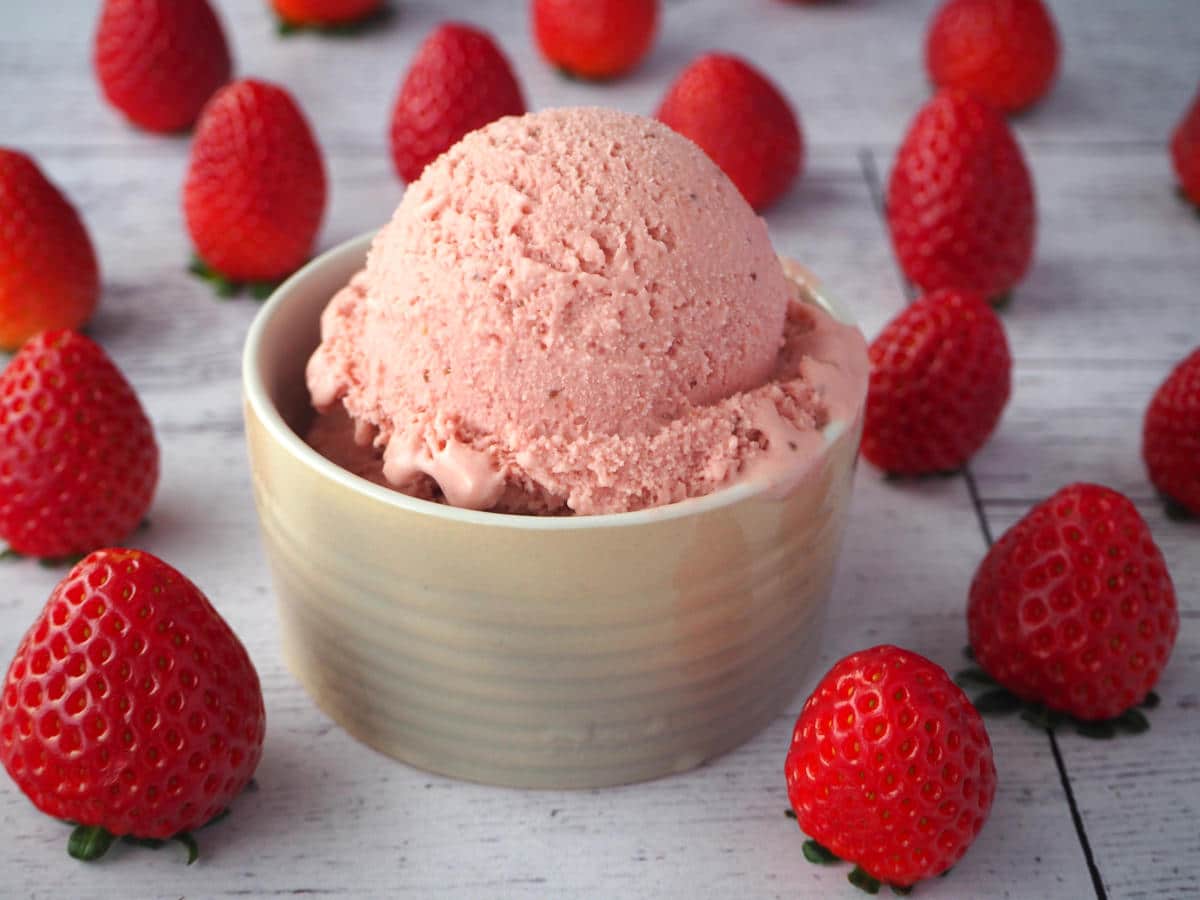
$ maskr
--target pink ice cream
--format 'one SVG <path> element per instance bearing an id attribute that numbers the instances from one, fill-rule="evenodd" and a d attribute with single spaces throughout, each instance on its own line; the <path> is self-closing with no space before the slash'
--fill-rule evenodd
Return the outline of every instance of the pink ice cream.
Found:
<path id="1" fill-rule="evenodd" d="M 540 514 L 621 512 L 701 496 L 735 481 L 808 465 L 825 446 L 821 430 L 833 419 L 854 420 L 861 402 L 867 374 L 863 337 L 808 301 L 802 278 L 788 275 L 772 248 L 764 225 L 721 171 L 694 144 L 653 120 L 604 109 L 560 109 L 500 120 L 468 136 L 425 169 L 372 245 L 365 268 L 331 301 L 321 319 L 321 344 L 309 361 L 307 379 L 314 407 L 337 418 L 320 417 L 309 438 L 317 449 L 356 472 L 410 494 L 476 509 Z"/>

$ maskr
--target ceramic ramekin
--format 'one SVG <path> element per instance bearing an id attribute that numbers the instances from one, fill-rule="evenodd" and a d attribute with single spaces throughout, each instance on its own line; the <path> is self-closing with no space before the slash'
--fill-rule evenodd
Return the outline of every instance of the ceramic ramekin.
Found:
<path id="1" fill-rule="evenodd" d="M 297 434 L 310 419 L 304 363 L 317 344 L 319 311 L 364 262 L 370 235 L 330 250 L 275 291 L 250 329 L 244 353 L 245 418 L 255 497 L 276 592 L 286 661 L 322 710 L 371 747 L 421 768 L 478 782 L 525 787 L 601 787 L 682 772 L 737 746 L 758 732 L 790 702 L 814 657 L 846 511 L 861 427 L 861 403 L 855 421 L 830 424 L 824 458 L 786 497 L 761 485 L 740 484 L 709 496 L 640 512 L 582 517 L 523 517 L 457 509 L 400 495 L 350 474 L 312 451 Z"/>

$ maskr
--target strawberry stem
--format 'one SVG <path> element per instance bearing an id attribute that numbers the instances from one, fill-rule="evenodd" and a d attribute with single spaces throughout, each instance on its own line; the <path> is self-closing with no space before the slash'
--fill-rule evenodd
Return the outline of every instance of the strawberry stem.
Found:
<path id="1" fill-rule="evenodd" d="M 994 297 L 989 298 L 989 302 L 992 307 L 997 310 L 1005 310 L 1010 304 L 1014 293 L 1010 290 Z"/>
<path id="2" fill-rule="evenodd" d="M 97 860 L 104 856 L 115 840 L 115 836 L 102 826 L 92 826 L 78 825 L 72 832 L 68 841 L 68 853 L 72 858 L 87 862 Z"/>
<path id="3" fill-rule="evenodd" d="M 291 22 L 281 18 L 277 19 L 277 33 L 280 37 L 287 38 L 306 32 L 311 32 L 327 37 L 341 38 L 352 37 L 380 26 L 392 18 L 394 11 L 388 4 L 382 4 L 379 9 L 369 15 L 357 20 L 338 24 L 324 25 Z"/>
<path id="4" fill-rule="evenodd" d="M 802 847 L 802 852 L 806 860 L 814 864 L 822 865 L 841 861 L 840 858 L 827 848 L 813 840 L 810 839 L 805 841 Z"/>
<path id="5" fill-rule="evenodd" d="M 255 299 L 266 299 L 278 286 L 281 281 L 261 281 L 241 282 L 232 280 L 217 271 L 197 256 L 194 256 L 188 267 L 189 272 L 212 286 L 218 297 L 225 299 L 239 295 L 244 289 L 248 290 Z"/>
<path id="6" fill-rule="evenodd" d="M 19 559 L 23 558 L 22 554 L 9 547 L 5 547 L 0 553 L 0 561 L 6 561 Z"/>
<path id="7" fill-rule="evenodd" d="M 1023 700 L 995 683 L 986 672 L 978 668 L 971 668 L 956 674 L 955 681 L 961 686 L 979 685 L 990 688 L 972 701 L 981 715 L 1003 715 L 1019 711 L 1022 719 L 1037 727 L 1053 732 L 1065 722 L 1070 722 L 1079 735 L 1094 739 L 1111 739 L 1119 733 L 1140 734 L 1150 729 L 1150 722 L 1140 709 L 1133 707 L 1115 717 L 1105 720 L 1082 720 L 1068 714 L 1048 708 L 1042 704 Z M 1149 692 L 1139 705 L 1151 710 L 1161 702 L 1157 693 Z"/>
<path id="8" fill-rule="evenodd" d="M 1169 496 L 1162 495 L 1162 500 L 1164 507 L 1164 512 L 1169 520 L 1177 522 L 1186 522 L 1197 518 L 1189 509 Z"/>
<path id="9" fill-rule="evenodd" d="M 850 883 L 866 893 L 873 895 L 878 894 L 881 886 L 881 882 L 861 869 L 861 867 L 856 866 L 847 876 Z"/>

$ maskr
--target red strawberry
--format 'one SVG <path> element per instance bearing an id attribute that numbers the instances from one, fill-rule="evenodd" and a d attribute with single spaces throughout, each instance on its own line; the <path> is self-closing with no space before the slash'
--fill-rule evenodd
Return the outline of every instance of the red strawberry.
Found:
<path id="1" fill-rule="evenodd" d="M 926 65 L 934 86 L 964 89 L 1003 111 L 1014 112 L 1033 104 L 1047 93 L 1057 71 L 1060 54 L 1058 37 L 1054 23 L 1042 0 L 947 0 L 935 14 L 929 27 L 926 44 Z"/>
<path id="2" fill-rule="evenodd" d="M 1155 394 L 1144 417 L 1142 453 L 1152 482 L 1161 493 L 1194 515 L 1200 515 L 1200 346 L 1176 366 Z"/>
<path id="3" fill-rule="evenodd" d="M 788 794 L 801 830 L 838 857 L 854 862 L 870 877 L 895 886 L 906 886 L 944 872 L 958 862 L 984 826 L 996 791 L 996 774 L 990 742 L 981 716 L 942 668 L 917 654 L 884 644 L 849 655 L 833 666 L 806 702 L 795 727 L 785 766 Z"/>
<path id="4" fill-rule="evenodd" d="M 1158 680 L 1172 650 L 1179 626 L 1174 590 L 1165 562 L 1144 521 L 1128 498 L 1106 487 L 1082 483 L 1069 485 L 1035 507 L 1000 538 L 981 563 L 971 586 L 968 613 L 969 640 L 978 663 L 1000 684 L 1018 696 L 1088 721 L 1111 719 L 1142 701 Z"/>
<path id="5" fill-rule="evenodd" d="M 384 6 L 385 0 L 271 0 L 272 6 L 284 25 L 301 28 L 324 28 L 342 26 L 363 21 L 381 12 Z"/>
<path id="6" fill-rule="evenodd" d="M 95 37 L 94 60 L 96 74 L 106 98 L 134 124 L 149 131 L 168 133 L 189 128 L 196 120 L 208 98 L 231 77 L 232 63 L 222 28 L 207 0 L 105 0 Z"/>
<path id="7" fill-rule="evenodd" d="M 803 142 L 799 123 L 788 101 L 770 81 L 744 61 L 733 56 L 709 52 L 692 62 L 668 89 L 655 116 L 697 144 L 715 161 L 757 211 L 764 209 L 785 193 L 801 172 L 803 163 Z"/>
<path id="8" fill-rule="evenodd" d="M 0 350 L 13 350 L 38 331 L 53 328 L 76 328 L 86 323 L 95 308 L 99 292 L 99 273 L 96 257 L 85 226 L 68 200 L 44 175 L 29 156 L 0 146 Z"/>
<path id="9" fill-rule="evenodd" d="M 391 150 L 397 171 L 404 180 L 410 182 L 418 178 L 426 165 L 468 133 L 504 116 L 524 114 L 525 106 L 521 90 L 508 60 L 485 32 L 459 23 L 445 23 L 432 32 L 420 46 L 404 79 L 394 106 L 390 129 Z"/>
<path id="10" fill-rule="evenodd" d="M 326 179 L 321 153 L 306 119 L 290 95 L 280 87 L 254 79 L 241 79 L 222 89 L 206 107 L 196 130 L 184 188 L 184 210 L 188 227 L 199 257 L 215 272 L 236 282 L 272 282 L 287 276 L 308 259 L 323 215 L 326 199 Z"/>
<path id="11" fill-rule="evenodd" d="M 159 455 L 152 428 L 131 386 L 98 344 L 73 331 L 47 331 L 27 341 L 0 375 L 0 537 L 21 554 L 52 558 L 81 554 L 123 540 L 141 522 L 150 504 L 157 483 Z"/>
<path id="12" fill-rule="evenodd" d="M 916 116 L 898 152 L 888 188 L 887 216 L 897 256 L 906 276 L 925 291 L 946 287 L 974 291 L 993 301 L 1006 295 L 1024 275 L 1031 261 L 1034 242 L 1035 220 L 1033 184 L 1019 147 L 1003 118 L 990 107 L 960 90 L 939 91 Z"/>
<path id="13" fill-rule="evenodd" d="M 950 471 L 961 468 L 993 433 L 1008 400 L 1011 384 L 1011 359 L 1004 329 L 996 313 L 975 293 L 939 289 L 916 301 L 886 326 L 868 350 L 872 366 L 861 448 L 863 456 L 885 472 L 911 475 Z"/>
<path id="14" fill-rule="evenodd" d="M 1174 167 L 1184 194 L 1193 204 L 1200 206 L 1200 90 L 1198 90 L 1189 107 L 1175 129 L 1171 138 L 1170 149 Z"/>
<path id="15" fill-rule="evenodd" d="M 0 756 L 8 773 L 41 812 L 80 825 L 70 844 L 72 855 L 90 859 L 102 854 L 116 835 L 153 839 L 180 837 L 220 814 L 248 783 L 260 759 L 266 719 L 259 680 L 245 648 L 201 591 L 179 572 L 150 554 L 130 549 L 102 549 L 86 557 L 56 586 L 40 615 L 21 641 L 7 675 L 0 715 Z"/>
<path id="16" fill-rule="evenodd" d="M 567 72 L 584 78 L 601 79 L 611 78 L 629 72 L 646 56 L 653 42 L 658 20 L 658 0 L 533 0 L 532 13 L 535 36 L 544 58 Z"/>

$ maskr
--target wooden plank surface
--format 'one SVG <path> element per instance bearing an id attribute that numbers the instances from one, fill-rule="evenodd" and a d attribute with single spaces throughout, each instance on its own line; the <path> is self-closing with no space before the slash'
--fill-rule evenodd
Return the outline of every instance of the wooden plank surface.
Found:
<path id="1" fill-rule="evenodd" d="M 245 640 L 264 681 L 270 727 L 256 792 L 238 799 L 231 817 L 203 835 L 205 858 L 190 870 L 173 854 L 127 850 L 88 870 L 62 859 L 65 830 L 39 815 L 6 779 L 0 785 L 0 894 L 54 897 L 410 896 L 415 897 L 853 897 L 843 872 L 804 864 L 795 823 L 784 817 L 783 755 L 802 698 L 747 746 L 694 772 L 644 785 L 594 792 L 521 792 L 457 783 L 404 767 L 356 744 L 316 710 L 281 664 L 269 581 L 258 543 L 240 424 L 239 345 L 257 307 L 248 300 L 221 303 L 181 272 L 190 252 L 178 207 L 188 141 L 137 134 L 99 101 L 88 64 L 94 2 L 57 4 L 7 3 L 0 38 L 0 143 L 29 150 L 81 208 L 101 256 L 106 291 L 93 330 L 139 389 L 159 432 L 165 471 L 143 544 L 194 577 Z M 1193 0 L 1053 0 L 1066 48 L 1063 77 L 1048 101 L 1014 122 L 1037 180 L 1041 224 L 1036 265 L 1005 316 L 1017 363 L 1015 393 L 999 433 L 972 466 L 979 507 L 965 478 L 896 484 L 861 466 L 822 652 L 808 681 L 846 652 L 883 641 L 907 645 L 952 669 L 960 664 L 966 587 L 987 543 L 1036 500 L 1072 479 L 1103 480 L 1135 497 L 1164 548 L 1179 590 L 1185 625 L 1149 735 L 1115 744 L 1060 738 L 1061 766 L 1044 735 L 1011 718 L 989 723 L 1002 782 L 993 815 L 975 847 L 949 877 L 921 887 L 922 897 L 1180 897 L 1200 895 L 1200 848 L 1196 837 L 1200 678 L 1200 526 L 1167 521 L 1156 505 L 1137 453 L 1141 411 L 1175 360 L 1200 341 L 1200 224 L 1174 197 L 1163 142 L 1196 85 L 1200 8 Z M 667 2 L 662 40 L 648 64 L 631 78 L 606 87 L 563 81 L 537 59 L 519 0 L 407 0 L 389 27 L 354 40 L 277 39 L 262 2 L 223 0 L 218 4 L 241 72 L 284 82 L 303 103 L 326 153 L 333 190 L 320 246 L 329 247 L 382 223 L 402 194 L 386 151 L 386 122 L 400 73 L 421 37 L 441 18 L 466 18 L 493 30 L 513 60 L 532 107 L 596 103 L 648 114 L 675 72 L 695 53 L 714 46 L 745 54 L 776 78 L 797 103 L 806 131 L 809 163 L 802 184 L 766 216 L 779 251 L 810 263 L 873 335 L 906 301 L 878 210 L 878 189 L 904 128 L 927 92 L 919 49 L 932 0 L 860 0 L 810 7 L 771 0 Z M 6 660 L 60 574 L 23 561 L 0 567 L 0 660 Z"/>

